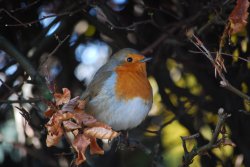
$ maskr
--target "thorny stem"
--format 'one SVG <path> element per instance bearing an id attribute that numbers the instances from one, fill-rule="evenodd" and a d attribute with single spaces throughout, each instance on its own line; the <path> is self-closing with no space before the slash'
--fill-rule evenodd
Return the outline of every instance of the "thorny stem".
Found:
<path id="1" fill-rule="evenodd" d="M 203 154 L 212 149 L 218 147 L 222 144 L 223 144 L 224 139 L 218 139 L 218 137 L 225 122 L 226 118 L 230 117 L 230 114 L 224 113 L 224 109 L 222 108 L 220 108 L 218 112 L 218 115 L 219 119 L 217 123 L 216 127 L 212 136 L 212 138 L 209 142 L 209 143 L 203 146 L 196 148 L 198 147 L 193 147 L 191 151 L 189 152 L 187 149 L 186 145 L 186 141 L 189 140 L 197 138 L 199 135 L 200 134 L 195 134 L 191 136 L 189 136 L 181 137 L 183 145 L 184 153 L 183 160 L 183 164 L 182 162 L 181 167 L 187 167 L 192 163 L 193 159 L 195 156 Z"/>

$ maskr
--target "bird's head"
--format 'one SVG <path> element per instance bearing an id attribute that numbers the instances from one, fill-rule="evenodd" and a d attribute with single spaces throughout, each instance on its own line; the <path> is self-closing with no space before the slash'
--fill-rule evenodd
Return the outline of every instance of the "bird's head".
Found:
<path id="1" fill-rule="evenodd" d="M 147 58 L 144 56 L 140 54 L 136 50 L 128 48 L 124 48 L 126 49 L 123 49 L 114 54 L 112 58 L 111 57 L 112 62 L 116 64 L 115 70 L 121 71 L 125 71 L 130 72 L 128 71 L 135 72 L 142 72 L 146 74 L 146 62 L 150 61 L 151 59 L 152 58 Z"/>

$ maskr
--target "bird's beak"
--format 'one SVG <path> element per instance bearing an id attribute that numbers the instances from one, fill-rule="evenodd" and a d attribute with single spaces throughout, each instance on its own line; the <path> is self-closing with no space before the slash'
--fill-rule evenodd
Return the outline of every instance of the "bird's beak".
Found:
<path id="1" fill-rule="evenodd" d="M 139 61 L 140 62 L 142 63 L 147 62 L 152 60 L 152 57 L 145 57 L 145 58 Z"/>

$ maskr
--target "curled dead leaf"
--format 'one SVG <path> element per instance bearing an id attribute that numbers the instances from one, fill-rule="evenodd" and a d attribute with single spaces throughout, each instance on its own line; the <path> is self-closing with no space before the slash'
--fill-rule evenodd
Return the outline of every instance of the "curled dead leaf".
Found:
<path id="1" fill-rule="evenodd" d="M 86 104 L 86 100 L 79 99 L 78 102 L 78 107 L 77 105 L 78 108 L 83 110 L 84 109 Z"/>
<path id="2" fill-rule="evenodd" d="M 81 126 L 71 121 L 63 121 L 63 125 L 66 131 L 72 131 L 78 129 L 82 128 L 81 127 Z"/>
<path id="3" fill-rule="evenodd" d="M 53 116 L 53 115 L 56 111 L 56 110 L 49 107 L 44 113 L 45 117 L 49 118 Z"/>
<path id="4" fill-rule="evenodd" d="M 71 97 L 71 94 L 69 89 L 65 88 L 63 88 L 63 93 L 62 94 L 60 93 L 55 93 L 54 96 L 56 103 L 57 106 L 67 103 L 68 103 Z"/>
<path id="5" fill-rule="evenodd" d="M 50 119 L 48 123 L 44 126 L 46 127 L 48 132 L 46 141 L 46 145 L 49 147 L 57 144 L 60 138 L 63 134 L 63 129 L 61 125 L 63 121 L 65 121 L 70 119 L 74 116 L 70 113 L 55 113 Z"/>
<path id="6" fill-rule="evenodd" d="M 113 131 L 111 127 L 103 123 L 96 120 L 93 116 L 88 114 L 84 112 L 86 101 L 82 100 L 77 97 L 70 99 L 71 95 L 70 91 L 66 88 L 63 88 L 63 93 L 54 93 L 55 102 L 48 102 L 49 106 L 46 112 L 45 111 L 45 116 L 50 117 L 50 119 L 45 126 L 48 132 L 46 140 L 46 146 L 50 147 L 57 144 L 64 133 L 73 133 L 74 137 L 70 143 L 74 149 L 77 154 L 75 160 L 75 164 L 78 165 L 82 164 L 86 160 L 85 153 L 88 146 L 90 147 L 90 154 L 104 154 L 104 150 L 100 147 L 96 141 L 98 137 L 98 139 L 107 139 L 111 140 L 119 135 L 117 132 Z"/>
<path id="7" fill-rule="evenodd" d="M 95 138 L 92 138 L 91 136 L 90 140 L 91 144 L 90 142 L 90 152 L 92 155 L 95 154 L 100 154 L 100 155 L 104 154 L 104 150 L 101 148 L 100 147 L 97 143 Z"/>
<path id="8" fill-rule="evenodd" d="M 46 143 L 47 147 L 55 146 L 57 143 L 58 145 L 58 143 L 60 139 L 63 134 L 63 129 L 61 128 L 59 128 L 56 135 L 52 134 L 53 133 L 49 133 L 47 134 Z"/>
<path id="9" fill-rule="evenodd" d="M 84 112 L 78 112 L 74 113 L 74 118 L 78 124 L 82 124 L 86 126 L 90 126 L 96 123 L 98 121 L 91 115 L 87 114 Z"/>
<path id="10" fill-rule="evenodd" d="M 73 112 L 76 107 L 78 103 L 78 101 L 80 97 L 78 96 L 74 98 L 69 100 L 69 102 L 68 102 L 63 105 L 61 110 L 65 112 L 68 111 L 69 112 Z"/>
<path id="11" fill-rule="evenodd" d="M 109 129 L 102 127 L 92 127 L 90 128 L 85 128 L 84 130 L 84 134 L 86 134 L 86 135 L 94 138 L 103 139 L 108 139 L 110 140 L 118 136 L 120 134 L 116 132 L 111 129 Z"/>
<path id="12" fill-rule="evenodd" d="M 90 139 L 88 138 L 83 134 L 79 134 L 79 136 L 78 134 L 74 140 L 72 145 L 74 149 L 77 153 L 77 158 L 75 159 L 75 163 L 76 165 L 80 165 L 82 163 L 86 160 L 85 153 L 86 149 L 90 143 Z"/>
<path id="13" fill-rule="evenodd" d="M 231 35 L 239 32 L 242 31 L 245 26 L 246 26 L 249 13 L 248 14 L 249 2 L 248 0 L 237 0 L 237 3 L 230 15 L 229 18 L 229 24 L 230 22 L 228 34 Z"/>

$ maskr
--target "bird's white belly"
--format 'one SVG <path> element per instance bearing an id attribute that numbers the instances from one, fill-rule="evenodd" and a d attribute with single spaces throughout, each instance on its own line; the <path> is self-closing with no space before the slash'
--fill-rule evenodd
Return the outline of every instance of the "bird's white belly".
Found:
<path id="1" fill-rule="evenodd" d="M 146 103 L 142 99 L 138 98 L 136 98 L 126 101 L 119 101 L 112 99 L 108 99 L 105 103 L 107 103 L 108 107 L 104 103 L 103 107 L 104 111 L 98 111 L 101 112 L 97 115 L 97 119 L 106 123 L 116 130 L 124 130 L 136 127 L 137 126 L 144 120 L 148 113 L 151 107 L 151 105 Z"/>
<path id="2" fill-rule="evenodd" d="M 114 87 L 112 87 L 113 83 L 112 84 L 114 77 L 115 79 L 115 75 L 112 75 L 106 82 L 104 86 L 105 89 L 102 89 L 96 97 L 90 101 L 90 104 L 93 111 L 92 111 L 97 119 L 109 125 L 115 130 L 124 130 L 133 128 L 137 126 L 144 120 L 148 113 L 151 108 L 152 102 L 150 101 L 146 101 L 141 98 L 137 97 L 134 98 L 129 100 L 121 100 L 116 98 L 114 91 Z"/>

